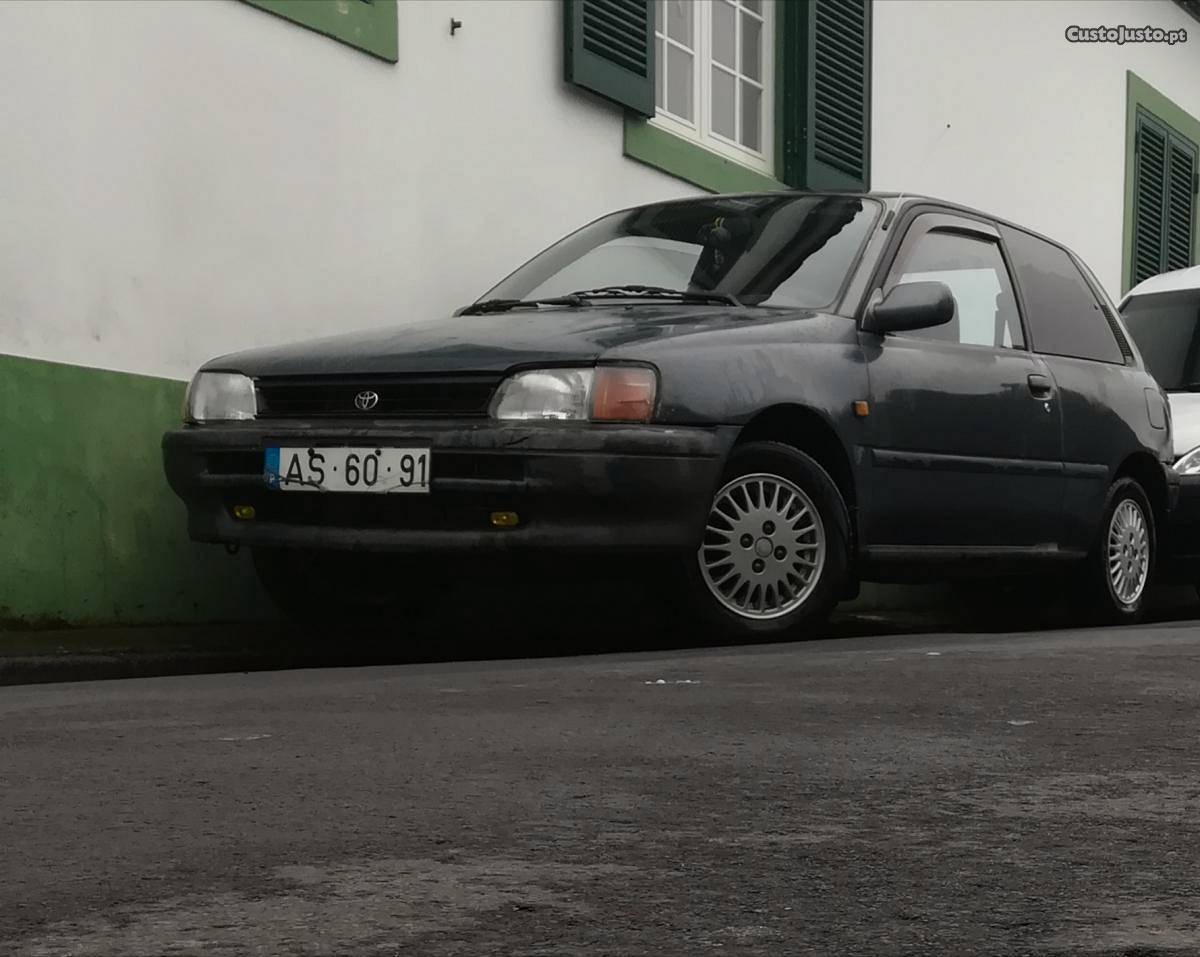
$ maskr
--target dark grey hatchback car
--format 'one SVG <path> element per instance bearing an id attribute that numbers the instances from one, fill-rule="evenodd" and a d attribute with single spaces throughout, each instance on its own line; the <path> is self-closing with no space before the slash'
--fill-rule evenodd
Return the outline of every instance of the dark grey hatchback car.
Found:
<path id="1" fill-rule="evenodd" d="M 772 193 L 701 198 L 650 205 L 607 215 L 554 244 L 454 317 L 226 356 L 206 364 L 190 385 L 186 425 L 163 438 L 167 477 L 188 508 L 190 533 L 198 541 L 252 546 L 263 583 L 286 609 L 301 614 L 403 605 L 404 576 L 385 574 L 364 592 L 362 569 L 449 555 L 548 553 L 562 564 L 583 553 L 654 553 L 679 571 L 687 607 L 736 637 L 770 636 L 816 622 L 863 581 L 911 581 L 1073 568 L 1110 619 L 1137 620 L 1154 569 L 1156 538 L 1175 496 L 1168 407 L 1096 279 L 1068 249 L 1020 227 L 940 201 L 912 196 Z"/>

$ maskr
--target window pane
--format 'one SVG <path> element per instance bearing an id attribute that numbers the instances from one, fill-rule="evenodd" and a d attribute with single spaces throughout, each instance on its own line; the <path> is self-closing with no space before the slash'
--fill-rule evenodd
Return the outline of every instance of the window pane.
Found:
<path id="1" fill-rule="evenodd" d="M 762 81 L 762 25 L 760 21 L 744 14 L 741 17 L 741 44 L 742 58 L 740 72 L 744 75 L 756 80 Z"/>
<path id="2" fill-rule="evenodd" d="M 590 250 L 532 289 L 527 295 L 532 298 L 564 295 L 573 291 L 632 282 L 686 290 L 703 247 L 699 244 L 661 238 L 636 236 L 618 236 Z"/>
<path id="3" fill-rule="evenodd" d="M 762 5 L 761 0 L 741 0 L 744 7 L 761 15 L 762 11 Z"/>
<path id="4" fill-rule="evenodd" d="M 996 243 L 943 232 L 931 232 L 921 237 L 905 258 L 898 283 L 940 281 L 950 288 L 956 303 L 956 314 L 950 323 L 913 333 L 923 338 L 955 341 L 966 344 L 1008 348 L 1024 345 L 1010 278 Z"/>
<path id="5" fill-rule="evenodd" d="M 860 197 L 780 193 L 738 198 L 699 197 L 689 201 L 672 201 L 610 215 L 578 231 L 535 257 L 482 298 L 526 298 L 614 284 L 637 283 L 728 292 L 747 304 L 766 304 L 797 308 L 824 308 L 834 300 L 882 209 L 877 202 Z M 636 313 L 622 313 L 622 321 L 632 327 L 638 322 Z M 720 218 L 725 228 L 714 233 L 714 221 Z"/>
<path id="6" fill-rule="evenodd" d="M 712 70 L 712 110 L 711 123 L 713 131 L 730 139 L 734 139 L 736 134 L 735 125 L 735 81 L 732 75 L 714 66 Z"/>
<path id="7" fill-rule="evenodd" d="M 762 94 L 760 89 L 744 81 L 740 83 L 742 99 L 741 110 L 741 134 L 739 140 L 745 147 L 757 151 L 761 151 L 761 104 Z"/>
<path id="8" fill-rule="evenodd" d="M 693 120 L 693 56 L 668 43 L 667 48 L 667 110 L 675 115 L 688 120 Z"/>
<path id="9" fill-rule="evenodd" d="M 665 44 L 662 40 L 656 39 L 656 109 L 662 109 L 665 104 L 664 94 L 665 88 Z"/>
<path id="10" fill-rule="evenodd" d="M 693 0 L 665 0 L 667 14 L 666 19 L 666 31 L 667 35 L 691 48 L 694 46 L 693 13 Z"/>
<path id="11" fill-rule="evenodd" d="M 723 0 L 712 0 L 712 55 L 714 60 L 736 70 L 736 58 L 735 9 Z"/>
<path id="12" fill-rule="evenodd" d="M 1014 228 L 1000 227 L 1025 301 L 1033 348 L 1036 352 L 1122 364 L 1124 359 L 1112 331 L 1091 289 L 1069 255 L 1058 246 Z"/>
<path id="13" fill-rule="evenodd" d="M 1125 325 L 1135 341 L 1151 374 L 1168 391 L 1189 391 L 1200 384 L 1200 305 L 1194 292 L 1187 291 L 1134 296 L 1122 309 Z"/>

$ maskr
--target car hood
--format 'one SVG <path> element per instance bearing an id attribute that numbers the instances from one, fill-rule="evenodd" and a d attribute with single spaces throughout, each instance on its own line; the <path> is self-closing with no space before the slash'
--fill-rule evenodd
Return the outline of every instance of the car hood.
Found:
<path id="1" fill-rule="evenodd" d="M 1184 392 L 1173 392 L 1168 395 L 1171 410 L 1174 454 L 1177 458 L 1200 445 L 1200 393 Z"/>
<path id="2" fill-rule="evenodd" d="M 469 371 L 503 371 L 516 366 L 540 363 L 592 362 L 611 349 L 737 327 L 752 328 L 814 317 L 817 313 L 757 307 L 637 305 L 544 308 L 491 314 L 457 316 L 231 354 L 207 362 L 204 369 L 240 372 L 253 377 L 283 375 L 327 375 Z"/>

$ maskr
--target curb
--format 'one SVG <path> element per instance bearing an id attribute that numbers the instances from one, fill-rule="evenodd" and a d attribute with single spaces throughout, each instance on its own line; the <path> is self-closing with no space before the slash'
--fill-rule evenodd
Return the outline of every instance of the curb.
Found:
<path id="1" fill-rule="evenodd" d="M 579 634 L 564 642 L 561 634 L 498 634 L 475 627 L 470 634 L 449 637 L 424 630 L 399 646 L 392 640 L 331 641 L 327 634 L 307 633 L 276 624 L 269 626 L 104 629 L 104 639 L 89 630 L 42 632 L 0 632 L 0 686 L 164 676 L 317 668 L 355 667 L 478 660 L 496 660 L 637 651 L 665 651 L 726 643 L 667 628 L 654 629 L 654 641 L 634 646 L 605 635 Z M 846 638 L 946 630 L 946 625 L 931 618 L 867 614 L 839 614 L 814 639 Z"/>
<path id="2" fill-rule="evenodd" d="M 678 627 L 667 608 L 635 610 L 640 635 L 651 635 L 650 641 L 632 643 L 626 630 L 590 624 L 586 616 L 564 614 L 543 622 L 498 619 L 487 606 L 448 611 L 437 620 L 416 618 L 397 627 L 401 634 L 356 636 L 352 622 L 337 630 L 303 628 L 276 621 L 240 624 L 67 629 L 50 631 L 0 631 L 0 686 L 113 679 L 312 668 L 356 667 L 480 660 L 496 660 L 643 651 L 667 651 L 727 645 L 724 641 Z M 917 608 L 871 607 L 852 602 L 812 639 L 962 632 L 984 634 L 1080 627 L 1079 617 L 1068 610 L 1038 607 L 1037 602 L 988 608 L 981 604 L 946 601 Z M 1147 622 L 1188 621 L 1197 615 L 1193 590 L 1183 599 L 1165 592 L 1154 605 Z"/>

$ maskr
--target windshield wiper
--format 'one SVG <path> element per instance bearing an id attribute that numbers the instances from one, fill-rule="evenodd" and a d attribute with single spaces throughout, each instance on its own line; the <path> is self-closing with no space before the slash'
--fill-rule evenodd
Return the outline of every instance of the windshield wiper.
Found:
<path id="1" fill-rule="evenodd" d="M 541 306 L 559 306 L 582 307 L 597 299 L 626 299 L 633 298 L 670 299 L 688 303 L 714 303 L 741 307 L 742 303 L 731 294 L 718 292 L 679 290 L 665 287 L 635 284 L 625 284 L 578 291 L 558 297 L 527 299 L 492 299 L 474 303 L 459 310 L 458 315 L 475 315 L 504 312 L 518 307 Z"/>
<path id="2" fill-rule="evenodd" d="M 743 305 L 735 296 L 727 293 L 708 291 L 679 290 L 666 287 L 636 284 L 625 284 L 600 287 L 595 289 L 576 291 L 570 295 L 586 299 L 603 298 L 653 298 L 676 299 L 685 302 L 714 303 L 736 306 Z"/>
<path id="3" fill-rule="evenodd" d="M 559 306 L 582 307 L 588 304 L 585 298 L 577 294 L 570 294 L 566 296 L 525 300 L 517 299 L 492 299 L 474 303 L 462 308 L 457 314 L 462 315 L 473 315 L 502 312 L 510 310 L 518 307 L 548 305 Z"/>

